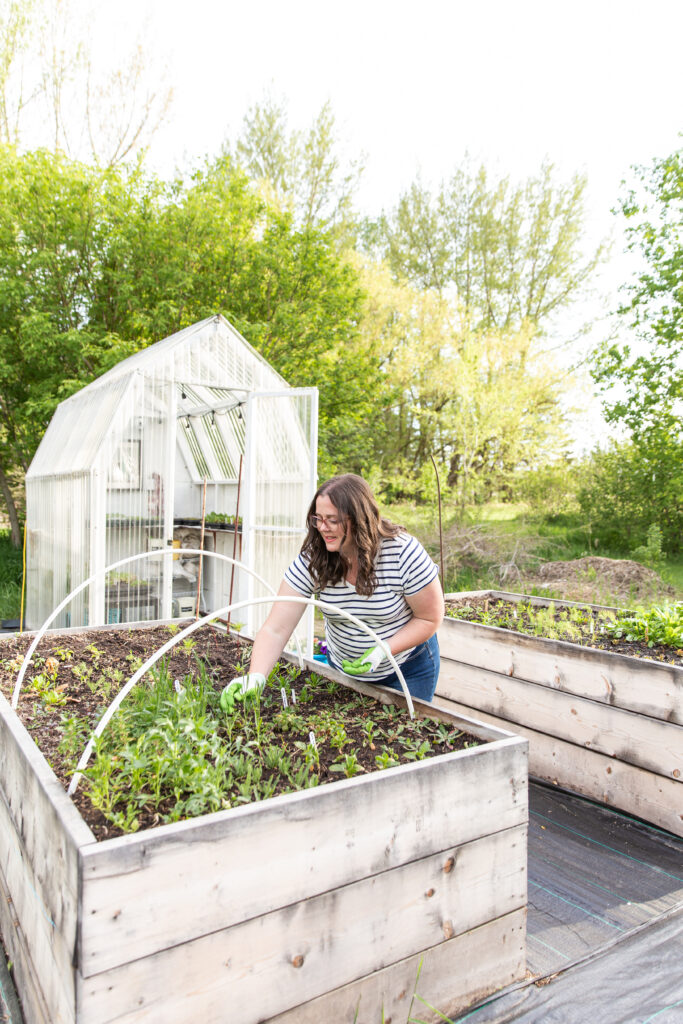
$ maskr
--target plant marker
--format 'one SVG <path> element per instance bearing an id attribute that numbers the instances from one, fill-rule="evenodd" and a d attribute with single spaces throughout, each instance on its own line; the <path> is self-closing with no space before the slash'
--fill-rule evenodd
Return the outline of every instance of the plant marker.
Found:
<path id="1" fill-rule="evenodd" d="M 294 690 L 292 689 L 291 693 L 292 705 L 296 705 L 296 695 Z"/>
<path id="2" fill-rule="evenodd" d="M 314 732 L 312 731 L 310 732 L 309 733 L 309 742 L 315 751 L 317 751 L 317 746 Z"/>
<path id="3" fill-rule="evenodd" d="M 283 707 L 286 708 L 288 707 L 288 703 L 286 691 L 285 691 L 284 687 L 281 687 L 281 696 Z"/>

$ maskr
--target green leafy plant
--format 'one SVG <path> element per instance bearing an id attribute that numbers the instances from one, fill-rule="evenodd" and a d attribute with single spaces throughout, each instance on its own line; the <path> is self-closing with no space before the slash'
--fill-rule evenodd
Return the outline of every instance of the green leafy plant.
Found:
<path id="1" fill-rule="evenodd" d="M 220 709 L 221 678 L 208 660 L 215 643 L 215 633 L 210 644 L 193 646 L 191 667 L 179 679 L 178 664 L 186 658 L 182 645 L 173 658 L 173 671 L 168 660 L 163 660 L 134 687 L 97 741 L 81 782 L 82 790 L 108 823 L 109 835 L 187 818 L 378 770 L 463 746 L 461 735 L 432 719 L 409 721 L 404 707 L 383 704 L 290 664 L 276 666 L 263 690 L 227 714 Z M 55 653 L 36 661 L 32 687 L 41 696 L 40 713 L 45 714 L 62 704 L 73 687 L 77 695 L 90 695 L 87 715 L 62 712 L 51 734 L 58 738 L 50 752 L 55 770 L 70 778 L 89 737 L 115 689 L 145 657 L 129 652 L 120 666 L 108 666 L 98 645 L 89 644 L 77 658 L 59 660 Z M 295 684 L 298 701 L 283 708 L 281 690 L 291 693 Z M 243 646 L 238 657 L 247 663 L 249 647 Z M 68 691 L 60 690 L 59 676 L 67 678 Z"/>
<path id="2" fill-rule="evenodd" d="M 658 644 L 678 649 L 683 648 L 683 601 L 674 604 L 654 607 L 648 610 L 641 610 L 632 616 L 621 618 L 609 628 L 610 633 L 618 639 L 623 638 L 629 641 L 644 641 L 650 649 Z"/>

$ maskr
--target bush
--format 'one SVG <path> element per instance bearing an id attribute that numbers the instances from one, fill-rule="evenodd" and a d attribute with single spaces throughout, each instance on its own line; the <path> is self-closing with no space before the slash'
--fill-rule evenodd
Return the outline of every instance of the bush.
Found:
<path id="1" fill-rule="evenodd" d="M 9 532 L 0 530 L 0 619 L 13 618 L 18 618 L 20 614 L 21 600 L 22 570 L 22 551 L 12 545 Z"/>
<path id="2" fill-rule="evenodd" d="M 605 451 L 594 452 L 589 465 L 589 477 L 579 493 L 579 500 L 583 514 L 589 521 L 592 535 L 604 547 L 626 555 L 648 545 L 648 532 L 654 524 L 661 533 L 660 550 L 675 555 L 680 549 L 683 530 L 683 442 L 669 437 L 666 444 L 654 447 L 644 442 L 638 444 L 631 442 L 614 443 Z"/>
<path id="3" fill-rule="evenodd" d="M 572 521 L 580 511 L 578 495 L 586 476 L 585 464 L 567 460 L 520 472 L 513 482 L 514 499 L 527 503 L 534 513 L 550 517 L 555 521 L 562 517 Z"/>

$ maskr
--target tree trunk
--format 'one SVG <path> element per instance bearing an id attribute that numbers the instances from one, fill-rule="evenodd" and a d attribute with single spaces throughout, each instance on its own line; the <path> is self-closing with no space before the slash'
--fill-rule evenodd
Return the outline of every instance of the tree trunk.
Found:
<path id="1" fill-rule="evenodd" d="M 15 502 L 9 486 L 9 484 L 2 465 L 0 465 L 0 490 L 4 499 L 10 521 L 11 537 L 12 544 L 16 547 L 21 547 L 22 535 Z"/>

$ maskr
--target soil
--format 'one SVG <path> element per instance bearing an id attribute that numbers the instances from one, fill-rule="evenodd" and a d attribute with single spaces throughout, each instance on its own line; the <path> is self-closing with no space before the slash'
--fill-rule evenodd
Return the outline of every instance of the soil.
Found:
<path id="1" fill-rule="evenodd" d="M 548 592 L 553 596 L 561 595 L 564 600 L 606 604 L 631 607 L 635 604 L 675 596 L 673 589 L 665 583 L 657 572 L 638 562 L 627 559 L 613 559 L 595 556 L 590 556 L 568 561 L 547 562 L 540 565 L 534 575 L 524 577 L 524 593 L 539 592 Z"/>
<path id="2" fill-rule="evenodd" d="M 72 670 L 83 665 L 93 669 L 93 677 L 118 670 L 121 686 L 130 678 L 138 664 L 135 659 L 145 660 L 169 639 L 169 629 L 164 626 L 130 629 L 101 629 L 76 633 L 50 634 L 43 638 L 33 657 L 34 670 L 27 670 L 17 709 L 18 715 L 66 790 L 71 780 L 74 765 L 59 752 L 61 715 L 82 717 L 94 726 L 115 693 L 111 692 L 106 701 Z M 215 689 L 219 691 L 242 671 L 248 660 L 251 644 L 205 625 L 191 636 L 195 644 L 191 652 L 176 644 L 167 657 L 170 676 L 179 680 L 196 671 L 196 657 L 201 658 L 207 666 Z M 311 683 L 309 673 L 304 673 L 295 681 L 298 689 L 307 683 L 314 695 L 305 705 L 306 712 L 318 712 L 325 708 L 335 711 L 344 722 L 351 749 L 358 755 L 359 773 L 377 771 L 375 748 L 364 730 L 365 722 L 387 712 L 387 707 L 370 697 L 340 687 L 341 697 Z M 434 735 L 439 723 L 431 719 L 410 720 L 404 708 L 391 708 L 406 729 L 420 736 L 430 737 L 430 757 L 481 743 L 477 737 L 452 729 L 447 740 L 439 742 Z M 21 661 L 33 637 L 13 635 L 0 640 L 0 689 L 10 701 Z M 98 840 L 125 834 L 92 805 L 82 786 L 72 797 L 82 816 Z M 65 695 L 66 704 L 47 707 L 30 681 L 50 659 L 57 665 L 54 687 Z M 332 763 L 339 758 L 339 751 L 323 741 L 318 747 L 320 761 L 318 771 L 320 784 L 335 782 L 344 776 L 330 770 Z M 162 823 L 163 807 L 141 811 L 139 829 L 152 828 Z M 283 737 L 284 745 L 308 740 L 308 734 Z M 354 704 L 351 720 L 346 722 L 339 704 Z M 405 747 L 396 742 L 394 753 L 397 761 L 405 761 Z M 278 694 L 278 701 L 272 700 L 270 713 L 283 711 Z M 261 704 L 263 716 L 269 714 L 266 699 Z M 274 793 L 291 791 L 291 786 L 283 785 Z"/>
<path id="3" fill-rule="evenodd" d="M 615 617 L 593 610 L 586 617 L 586 621 L 574 623 L 575 628 L 580 632 L 580 636 L 570 638 L 559 631 L 556 638 L 583 646 L 638 658 L 663 662 L 683 667 L 683 650 L 661 645 L 649 647 L 647 643 L 614 638 L 600 631 L 600 623 L 613 622 Z M 527 635 L 537 635 L 537 631 L 532 628 L 530 616 L 524 612 L 524 602 L 513 602 L 498 598 L 464 596 L 447 601 L 447 614 L 451 617 L 512 630 Z M 563 609 L 559 602 L 554 608 L 554 622 L 562 622 Z M 517 614 L 514 618 L 513 608 Z"/>

